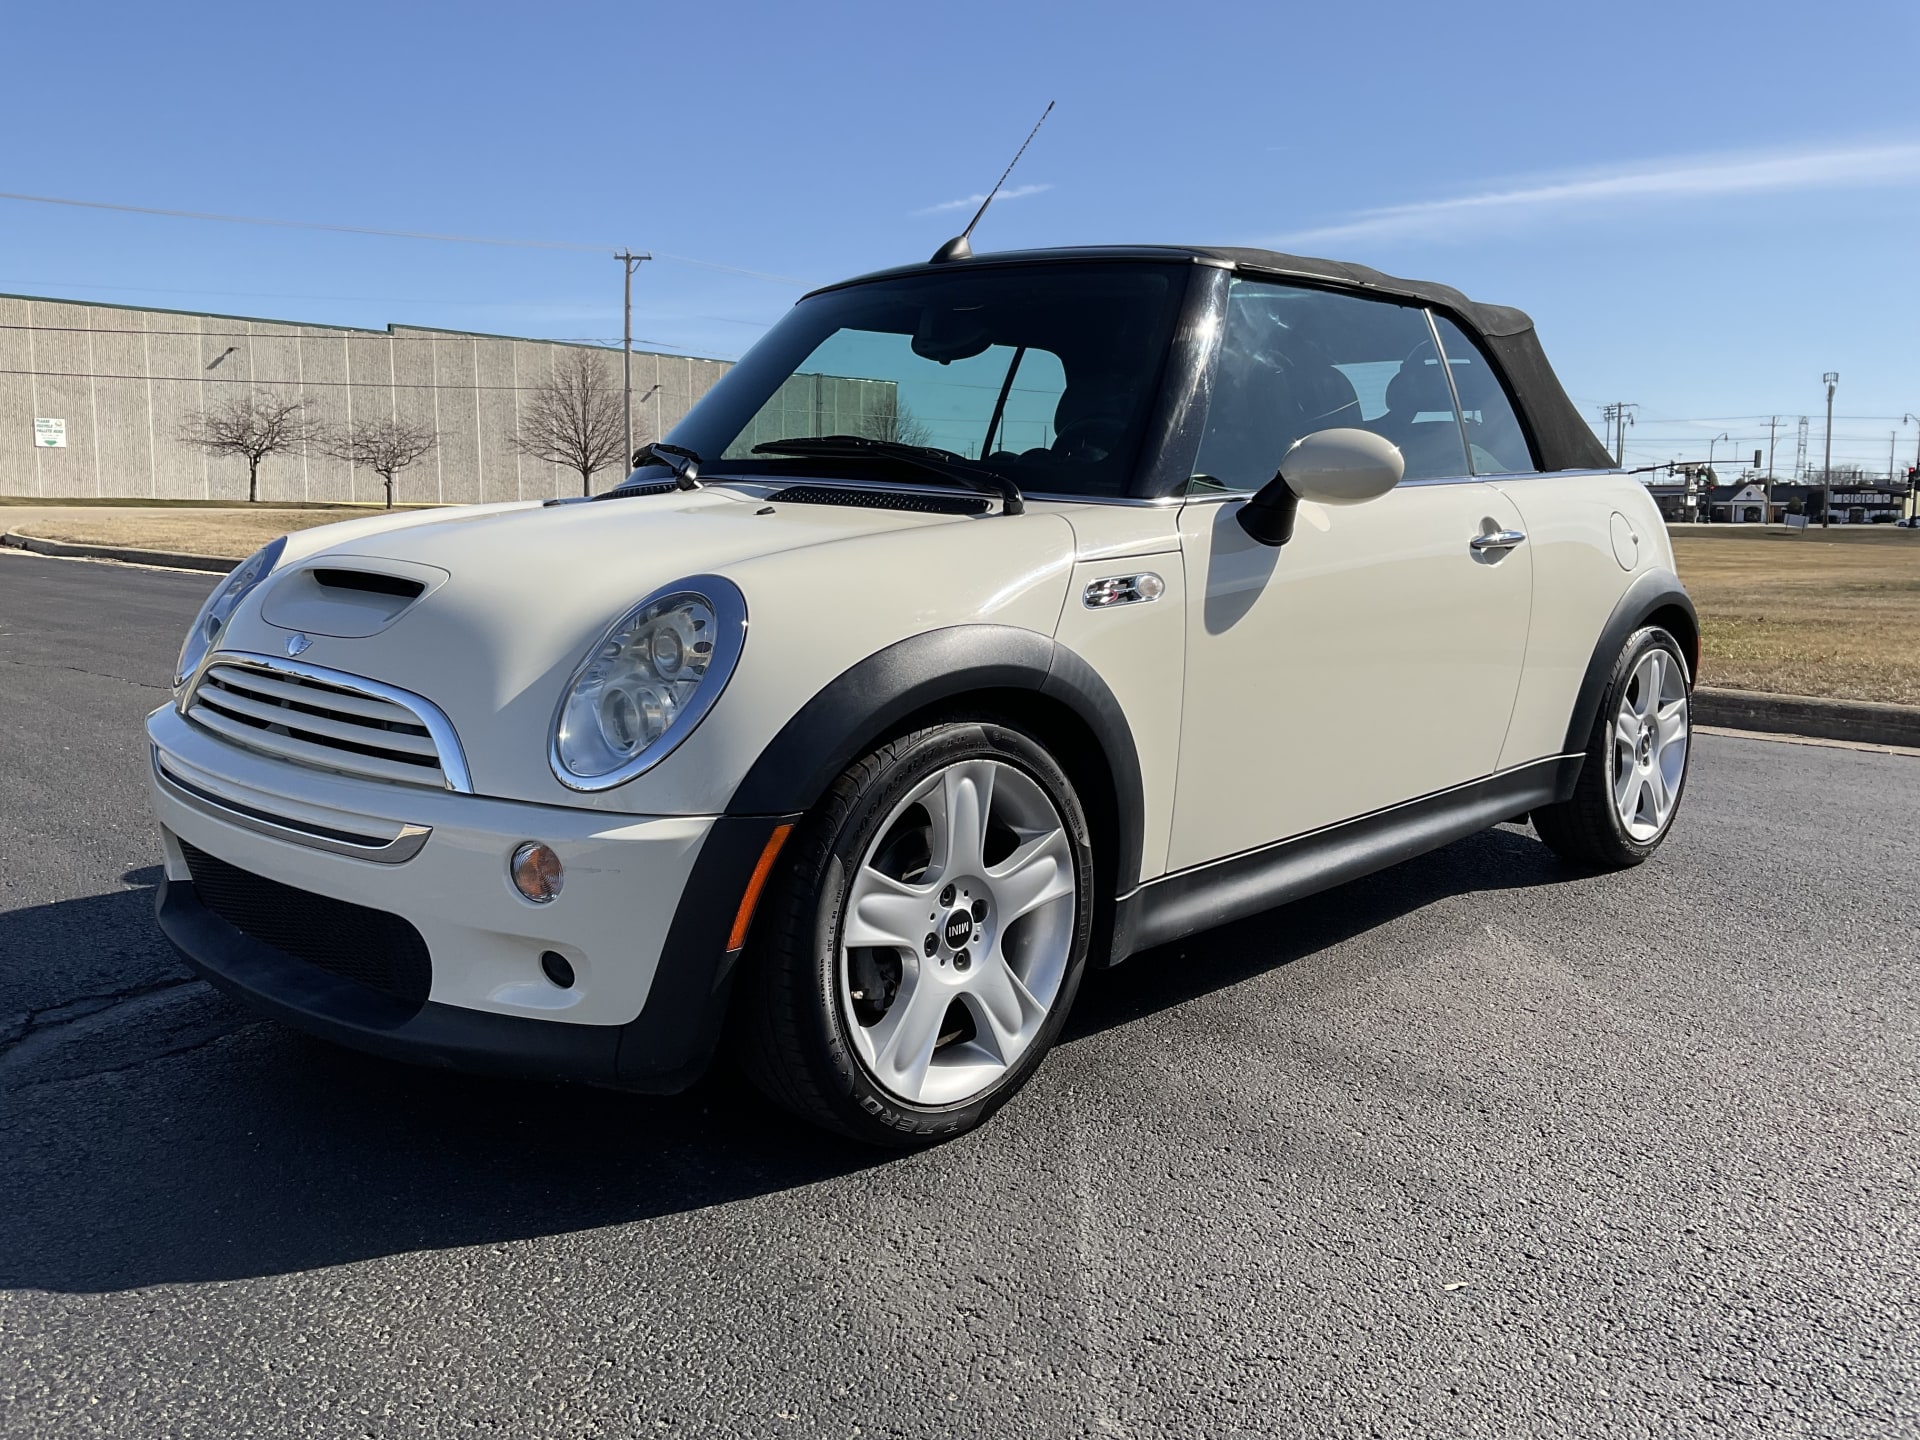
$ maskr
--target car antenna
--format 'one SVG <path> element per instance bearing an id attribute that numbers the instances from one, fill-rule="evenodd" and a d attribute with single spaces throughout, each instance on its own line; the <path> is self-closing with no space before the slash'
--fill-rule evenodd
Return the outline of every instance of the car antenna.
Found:
<path id="1" fill-rule="evenodd" d="M 972 253 L 969 241 L 970 234 L 995 198 L 1057 102 L 1050 102 L 992 190 L 985 198 L 963 232 L 943 244 L 928 263 L 938 263 L 969 258 Z"/>

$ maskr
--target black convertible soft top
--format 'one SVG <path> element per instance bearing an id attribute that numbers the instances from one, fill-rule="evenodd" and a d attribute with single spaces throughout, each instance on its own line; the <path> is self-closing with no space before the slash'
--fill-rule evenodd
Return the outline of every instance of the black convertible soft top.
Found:
<path id="1" fill-rule="evenodd" d="M 830 290 L 877 279 L 969 266 L 1071 261 L 1183 260 L 1417 302 L 1446 312 L 1485 347 L 1505 378 L 1521 418 L 1531 433 L 1542 471 L 1613 469 L 1616 463 L 1567 396 L 1545 356 L 1530 317 L 1519 309 L 1475 301 L 1448 285 L 1396 277 L 1362 265 L 1251 248 L 1160 245 L 1079 247 L 983 253 L 970 258 L 900 267 L 821 288 Z"/>

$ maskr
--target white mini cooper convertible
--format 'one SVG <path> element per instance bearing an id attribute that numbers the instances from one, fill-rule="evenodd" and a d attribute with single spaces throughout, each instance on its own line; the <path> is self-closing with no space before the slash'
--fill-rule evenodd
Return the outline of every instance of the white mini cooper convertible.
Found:
<path id="1" fill-rule="evenodd" d="M 199 971 L 291 1025 L 386 1056 L 664 1092 L 686 1087 L 724 1046 L 773 1098 L 805 1118 L 872 1142 L 915 1144 L 973 1127 L 1020 1088 L 1060 1031 L 1085 970 L 1330 886 L 1523 815 L 1549 847 L 1582 866 L 1633 866 L 1662 843 L 1685 786 L 1698 627 L 1649 492 L 1615 467 L 1558 385 L 1525 314 L 1351 265 L 1238 249 L 1143 247 L 1008 253 L 929 262 L 830 287 L 804 298 L 613 491 L 585 500 L 386 514 L 278 539 L 232 572 L 196 619 L 178 661 L 175 700 L 147 722 L 165 861 L 159 923 Z"/>

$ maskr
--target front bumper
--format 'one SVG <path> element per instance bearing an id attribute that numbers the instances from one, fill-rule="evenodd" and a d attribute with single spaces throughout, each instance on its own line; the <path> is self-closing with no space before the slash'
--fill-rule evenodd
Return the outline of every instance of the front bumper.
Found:
<path id="1" fill-rule="evenodd" d="M 196 969 L 263 1012 L 326 1038 L 397 1059 L 667 1091 L 683 1088 L 705 1068 L 719 1034 L 733 971 L 727 935 L 759 851 L 782 817 L 626 817 L 367 781 L 278 762 L 209 736 L 168 708 L 147 721 L 155 765 L 151 796 L 167 851 L 157 916 L 165 934 Z M 424 942 L 432 975 L 423 995 L 405 1001 L 324 969 L 232 924 L 194 885 L 187 846 L 263 882 L 406 921 Z M 535 906 L 513 890 L 506 865 L 514 847 L 530 839 L 551 845 L 566 867 L 566 887 L 553 903 Z M 540 957 L 550 950 L 567 958 L 576 982 L 563 990 L 545 977 Z M 339 836 L 405 841 L 384 851 L 339 844 Z"/>

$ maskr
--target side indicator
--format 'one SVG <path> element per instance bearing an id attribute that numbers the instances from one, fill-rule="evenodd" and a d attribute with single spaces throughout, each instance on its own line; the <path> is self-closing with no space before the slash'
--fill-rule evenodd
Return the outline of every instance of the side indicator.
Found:
<path id="1" fill-rule="evenodd" d="M 770 835 L 756 863 L 743 894 L 733 922 L 727 946 L 728 953 L 737 952 L 744 947 L 759 899 L 778 856 L 793 828 L 792 823 L 778 825 Z"/>
<path id="2" fill-rule="evenodd" d="M 1165 592 L 1165 582 L 1157 573 L 1148 572 L 1143 574 L 1096 579 L 1089 583 L 1083 592 L 1083 604 L 1086 608 L 1099 609 L 1124 604 L 1150 602 L 1160 597 Z"/>

